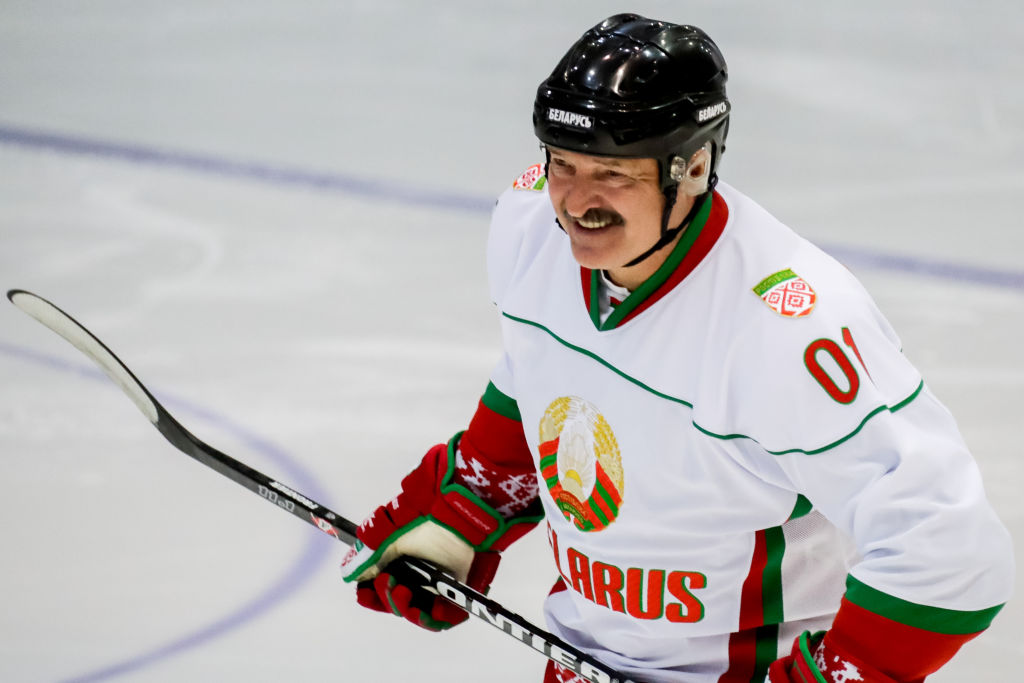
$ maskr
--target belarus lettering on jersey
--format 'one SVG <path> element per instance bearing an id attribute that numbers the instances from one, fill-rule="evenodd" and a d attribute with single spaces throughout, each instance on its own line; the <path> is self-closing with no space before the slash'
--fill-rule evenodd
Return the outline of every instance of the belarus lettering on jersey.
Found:
<path id="1" fill-rule="evenodd" d="M 704 607 L 696 592 L 706 587 L 708 578 L 701 572 L 656 568 L 648 569 L 631 566 L 622 567 L 589 557 L 572 547 L 560 549 L 557 532 L 548 524 L 548 536 L 558 572 L 565 584 L 588 601 L 605 608 L 637 619 L 650 620 L 666 619 L 671 622 L 686 623 L 699 622 L 704 616 Z"/>
<path id="2" fill-rule="evenodd" d="M 800 631 L 827 629 L 848 581 L 869 588 L 853 592 L 890 619 L 903 619 L 890 605 L 918 603 L 938 608 L 938 619 L 1005 600 L 1005 583 L 970 583 L 972 555 L 985 555 L 985 540 L 968 536 L 975 545 L 940 567 L 930 563 L 928 580 L 907 577 L 902 564 L 923 548 L 941 547 L 992 512 L 984 501 L 974 466 L 948 414 L 927 391 L 888 324 L 849 272 L 723 182 L 699 212 L 660 272 L 602 319 L 592 304 L 600 279 L 574 262 L 565 234 L 558 230 L 546 191 L 529 171 L 517 184 L 538 191 L 505 193 L 494 212 L 488 254 L 491 294 L 501 313 L 505 357 L 492 374 L 492 385 L 516 406 L 540 480 L 554 562 L 566 590 L 552 592 L 544 608 L 553 632 L 622 670 L 655 681 L 755 680 Z M 937 482 L 919 474 L 919 465 L 941 477 L 970 513 L 944 524 L 917 525 L 886 552 L 858 563 L 853 540 L 869 546 L 887 538 L 883 515 L 865 518 L 856 532 L 827 521 L 851 519 L 858 501 L 876 486 L 899 486 L 903 498 Z M 888 462 L 893 432 L 907 433 L 908 443 L 930 442 L 928 452 L 906 451 L 898 463 Z M 871 475 L 874 469 L 890 473 L 882 481 Z M 906 516 L 913 506 L 891 511 Z"/>

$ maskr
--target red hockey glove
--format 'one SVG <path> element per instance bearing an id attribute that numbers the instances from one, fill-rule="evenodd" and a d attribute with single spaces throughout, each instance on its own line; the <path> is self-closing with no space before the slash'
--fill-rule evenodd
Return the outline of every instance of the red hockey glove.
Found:
<path id="1" fill-rule="evenodd" d="M 825 641 L 824 632 L 813 634 L 805 632 L 794 641 L 791 654 L 772 663 L 769 669 L 767 683 L 829 683 L 845 681 L 863 683 L 898 683 L 896 680 L 880 672 L 856 658 L 837 650 Z"/>
<path id="2" fill-rule="evenodd" d="M 357 583 L 357 603 L 375 611 L 392 613 L 430 631 L 443 631 L 464 621 L 469 617 L 466 612 L 452 603 L 429 592 L 416 582 L 419 577 L 390 572 L 386 566 L 375 578 Z M 476 554 L 464 583 L 478 592 L 487 593 L 500 561 L 500 552 L 482 552 Z"/>
<path id="3" fill-rule="evenodd" d="M 360 526 L 357 533 L 358 542 L 343 560 L 342 571 L 346 582 L 358 581 L 357 598 L 359 604 L 378 611 L 391 612 L 429 630 L 444 630 L 467 619 L 466 613 L 449 602 L 426 591 L 405 576 L 397 576 L 386 568 L 394 559 L 403 555 L 421 557 L 449 571 L 459 580 L 480 592 L 487 592 L 500 560 L 500 551 L 531 529 L 543 516 L 535 514 L 508 520 L 464 487 L 453 481 L 457 436 L 448 445 L 440 444 L 430 449 L 418 467 L 403 479 L 401 492 L 387 504 L 376 509 Z"/>

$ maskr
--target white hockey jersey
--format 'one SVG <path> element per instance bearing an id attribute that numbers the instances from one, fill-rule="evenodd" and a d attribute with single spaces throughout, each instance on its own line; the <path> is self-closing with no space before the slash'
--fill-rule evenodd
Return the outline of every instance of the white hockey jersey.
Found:
<path id="1" fill-rule="evenodd" d="M 550 594 L 545 609 L 552 632 L 642 681 L 762 681 L 768 663 L 785 651 L 799 631 L 827 628 L 843 596 L 881 615 L 925 629 L 983 629 L 1008 596 L 1014 568 L 1006 563 L 1008 536 L 985 500 L 979 473 L 950 416 L 901 352 L 897 336 L 852 274 L 737 191 L 720 183 L 663 268 L 601 321 L 597 275 L 574 262 L 566 235 L 559 229 L 543 183 L 533 178 L 502 195 L 493 214 L 488 256 L 491 292 L 502 318 L 504 357 L 490 379 L 496 390 L 515 401 L 538 472 L 555 566 L 567 589 Z"/>

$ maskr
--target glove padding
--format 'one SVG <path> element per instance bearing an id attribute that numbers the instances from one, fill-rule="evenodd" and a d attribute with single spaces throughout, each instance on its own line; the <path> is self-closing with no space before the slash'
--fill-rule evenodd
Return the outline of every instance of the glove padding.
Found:
<path id="1" fill-rule="evenodd" d="M 838 650 L 828 642 L 823 631 L 812 635 L 805 631 L 794 642 L 791 654 L 776 661 L 770 665 L 766 683 L 832 683 L 836 681 L 855 681 L 859 683 L 900 683 L 894 679 L 880 672 L 857 658 Z"/>
<path id="2" fill-rule="evenodd" d="M 393 560 L 404 555 L 419 557 L 435 564 L 479 592 L 485 593 L 494 577 L 502 550 L 534 526 L 541 516 L 504 520 L 500 514 L 462 486 L 452 483 L 457 436 L 449 445 L 439 444 L 430 449 L 418 467 L 403 479 L 401 492 L 387 504 L 376 509 L 357 529 L 357 542 L 341 564 L 345 582 L 357 582 L 357 602 L 370 609 L 394 613 L 428 630 L 442 630 L 466 620 L 466 613 L 446 600 L 425 590 L 418 575 L 408 576 L 396 570 Z"/>

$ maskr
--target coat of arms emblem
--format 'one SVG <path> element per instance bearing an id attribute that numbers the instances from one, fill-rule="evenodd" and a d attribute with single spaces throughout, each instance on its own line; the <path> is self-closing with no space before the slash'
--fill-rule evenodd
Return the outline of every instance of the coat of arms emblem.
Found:
<path id="1" fill-rule="evenodd" d="M 541 420 L 540 437 L 541 472 L 550 494 L 565 517 L 582 531 L 601 531 L 616 519 L 623 499 L 624 481 L 621 457 L 616 439 L 608 423 L 593 405 L 579 397 L 560 397 L 550 404 Z"/>

